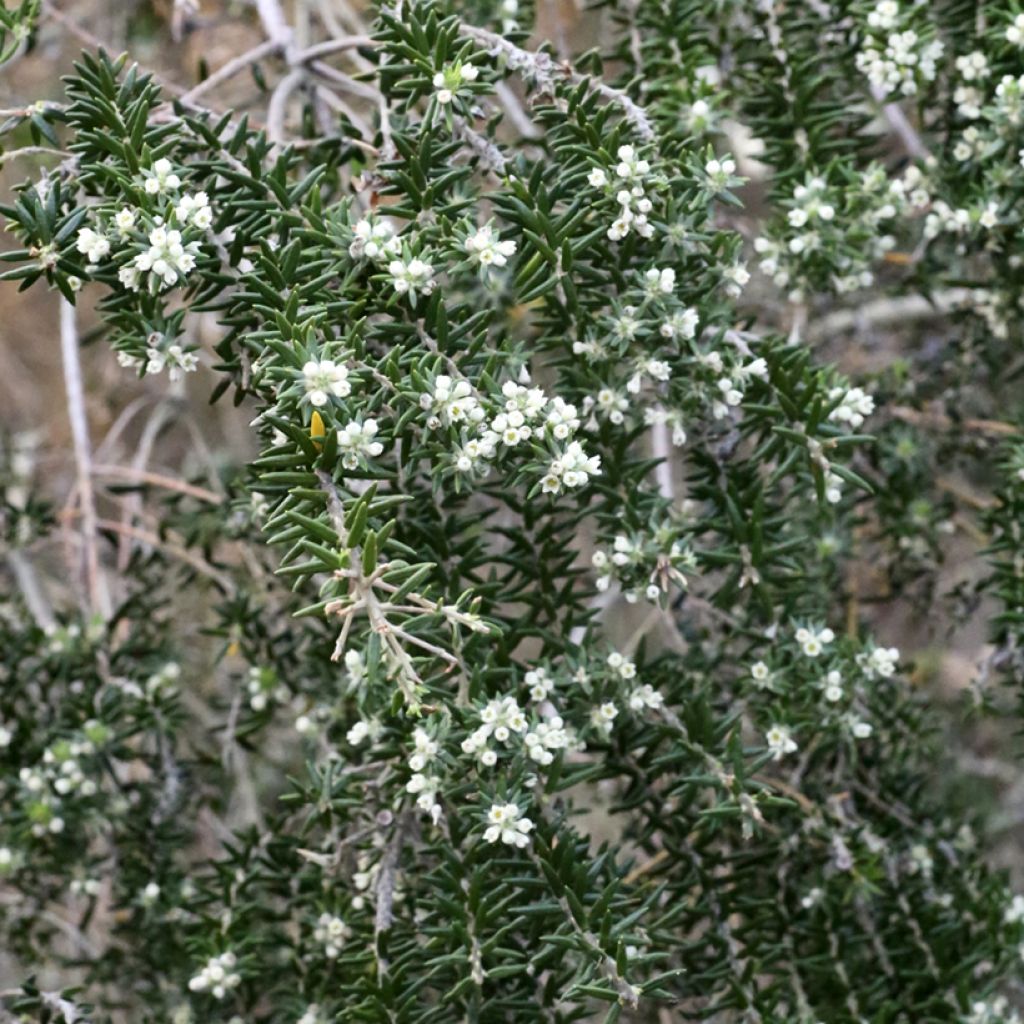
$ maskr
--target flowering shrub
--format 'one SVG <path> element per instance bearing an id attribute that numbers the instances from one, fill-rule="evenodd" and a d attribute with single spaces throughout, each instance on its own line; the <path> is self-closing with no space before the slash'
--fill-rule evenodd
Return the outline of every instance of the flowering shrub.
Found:
<path id="1" fill-rule="evenodd" d="M 888 597 L 940 603 L 938 564 L 955 515 L 938 473 L 950 459 L 990 460 L 1003 483 L 981 509 L 996 643 L 972 690 L 979 712 L 1003 709 L 990 677 L 1019 682 L 1024 449 L 1016 425 L 991 418 L 1018 369 L 1024 12 L 998 3 L 602 2 L 606 51 L 566 60 L 528 38 L 534 11 L 516 0 L 379 4 L 354 33 L 302 39 L 276 0 L 256 2 L 266 41 L 182 92 L 124 58 L 86 51 L 58 102 L 14 109 L 2 130 L 48 164 L 0 208 L 16 241 L 4 279 L 49 287 L 61 309 L 61 345 L 74 435 L 82 534 L 69 590 L 57 601 L 40 584 L 33 551 L 58 529 L 51 498 L 17 437 L 4 444 L 3 537 L 13 590 L 0 615 L 0 927 L 19 982 L 2 994 L 11 1020 L 208 1022 L 694 1020 L 772 1022 L 1009 1021 L 1024 945 L 1024 902 L 988 864 L 980 812 L 941 780 L 940 714 L 926 703 L 883 615 L 873 617 L 857 572 L 870 562 Z M 128 474 L 152 498 L 152 530 L 101 517 L 78 358 L 81 309 L 92 308 L 126 378 L 157 376 L 244 404 L 257 453 L 187 480 Z M 831 344 L 875 311 L 895 322 L 944 315 L 956 337 L 867 374 Z M 0 56 L 17 56 L 41 29 L 39 3 L 0 13 Z M 252 115 L 218 108 L 216 88 L 251 69 L 269 99 Z M 762 211 L 746 180 L 759 165 L 773 170 Z"/>

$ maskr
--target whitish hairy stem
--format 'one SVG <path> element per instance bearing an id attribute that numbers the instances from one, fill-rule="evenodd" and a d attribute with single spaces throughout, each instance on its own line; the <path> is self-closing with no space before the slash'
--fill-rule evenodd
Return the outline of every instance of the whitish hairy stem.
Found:
<path id="1" fill-rule="evenodd" d="M 256 0 L 257 13 L 268 39 L 286 51 L 292 46 L 294 37 L 293 32 L 286 19 L 279 0 Z"/>
<path id="2" fill-rule="evenodd" d="M 91 452 L 82 378 L 75 308 L 63 297 L 60 302 L 60 340 L 68 413 L 71 428 L 76 469 L 77 485 L 82 514 L 81 530 L 84 544 L 84 551 L 86 588 L 90 609 L 108 619 L 110 613 L 108 596 L 100 573 L 97 520 L 92 478 Z"/>
<path id="3" fill-rule="evenodd" d="M 675 501 L 675 490 L 671 458 L 672 454 L 668 426 L 663 421 L 651 425 L 651 440 L 652 456 L 659 461 L 655 469 L 655 476 L 659 493 L 662 497 L 671 502 Z"/>
<path id="4" fill-rule="evenodd" d="M 882 105 L 882 112 L 893 131 L 900 139 L 909 155 L 917 159 L 927 159 L 931 154 L 922 141 L 914 126 L 910 123 L 901 107 L 896 103 L 890 102 L 885 104 L 885 92 L 877 86 L 872 86 L 872 94 L 875 100 Z"/>
<path id="5" fill-rule="evenodd" d="M 624 118 L 643 142 L 654 142 L 655 133 L 647 112 L 626 93 L 574 70 L 568 64 L 556 62 L 549 54 L 524 50 L 498 34 L 488 30 L 462 23 L 459 30 L 462 35 L 475 41 L 487 48 L 490 53 L 504 55 L 511 70 L 519 71 L 529 81 L 535 82 L 540 88 L 550 90 L 559 79 L 573 84 L 588 83 L 589 90 L 621 108 Z"/>
<path id="6" fill-rule="evenodd" d="M 205 79 L 180 97 L 180 102 L 187 105 L 194 103 L 197 99 L 265 58 L 282 53 L 282 44 L 279 39 L 271 38 L 229 61 L 212 73 Z M 332 39 L 293 53 L 291 59 L 296 66 L 310 64 L 326 56 L 372 44 L 372 37 L 359 35 Z"/>
<path id="7" fill-rule="evenodd" d="M 37 155 L 59 156 L 67 158 L 73 155 L 67 151 L 45 146 L 38 146 L 32 145 L 9 151 L 0 155 L 0 167 L 10 160 Z"/>
<path id="8" fill-rule="evenodd" d="M 285 119 L 288 102 L 293 92 L 301 85 L 305 78 L 305 72 L 300 69 L 295 69 L 285 76 L 275 88 L 268 106 L 267 119 L 267 137 L 273 143 L 279 145 L 285 141 Z"/>

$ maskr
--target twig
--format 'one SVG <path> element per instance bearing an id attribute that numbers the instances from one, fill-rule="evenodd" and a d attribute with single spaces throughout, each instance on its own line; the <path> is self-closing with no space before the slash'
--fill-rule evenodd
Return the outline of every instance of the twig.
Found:
<path id="1" fill-rule="evenodd" d="M 283 51 L 287 53 L 292 45 L 293 41 L 293 31 L 286 21 L 282 7 L 279 0 L 256 0 L 257 13 L 268 39 L 273 42 Z"/>
<path id="2" fill-rule="evenodd" d="M 38 625 L 46 631 L 55 626 L 56 621 L 49 603 L 46 598 L 33 567 L 20 551 L 11 550 L 7 553 L 6 558 L 29 611 Z"/>
<path id="3" fill-rule="evenodd" d="M 29 145 L 0 154 L 0 166 L 11 160 L 29 156 L 40 155 L 47 155 L 60 156 L 66 158 L 74 156 L 67 151 L 50 147 L 38 145 Z"/>
<path id="4" fill-rule="evenodd" d="M 267 40 L 223 65 L 181 96 L 179 101 L 184 104 L 191 104 L 199 97 L 261 60 L 279 51 L 280 47 L 276 40 Z"/>
<path id="5" fill-rule="evenodd" d="M 93 466 L 93 475 L 98 478 L 121 478 L 155 486 L 185 494 L 211 504 L 219 505 L 223 503 L 223 497 L 210 490 L 178 480 L 159 473 L 131 467 L 104 464 Z"/>
<path id="6" fill-rule="evenodd" d="M 372 46 L 375 42 L 371 36 L 354 35 L 329 40 L 313 45 L 297 53 L 294 58 L 297 63 L 304 63 L 337 53 L 353 49 Z"/>
<path id="7" fill-rule="evenodd" d="M 909 121 L 900 105 L 894 102 L 885 103 L 885 93 L 883 89 L 877 86 L 872 86 L 872 97 L 881 105 L 882 113 L 892 129 L 902 142 L 909 155 L 916 159 L 927 159 L 930 155 L 929 151 L 922 141 L 917 131 Z"/>
<path id="8" fill-rule="evenodd" d="M 279 82 L 271 96 L 267 111 L 267 138 L 276 145 L 281 145 L 285 140 L 285 119 L 288 101 L 294 91 L 301 85 L 305 78 L 305 72 L 300 69 L 292 71 Z"/>
<path id="9" fill-rule="evenodd" d="M 626 93 L 574 70 L 568 64 L 558 63 L 545 53 L 524 50 L 498 34 L 482 28 L 461 23 L 459 29 L 460 33 L 488 48 L 489 52 L 506 56 L 510 69 L 525 71 L 527 78 L 533 80 L 543 89 L 551 89 L 558 78 L 576 85 L 586 82 L 589 89 L 611 103 L 620 107 L 624 118 L 643 142 L 652 142 L 655 138 L 655 133 L 647 112 Z"/>
<path id="10" fill-rule="evenodd" d="M 893 418 L 912 425 L 930 429 L 965 431 L 1001 437 L 1011 437 L 1024 433 L 1024 428 L 1002 421 L 978 418 L 955 419 L 942 412 L 929 410 L 920 410 L 902 406 L 887 406 L 884 411 Z"/>
<path id="11" fill-rule="evenodd" d="M 98 528 L 132 538 L 163 552 L 187 564 L 201 574 L 213 580 L 227 593 L 234 592 L 234 585 L 230 577 L 172 540 L 166 540 L 151 532 L 115 520 L 99 519 L 95 522 Z"/>
<path id="12" fill-rule="evenodd" d="M 864 331 L 879 325 L 940 317 L 970 301 L 973 290 L 965 288 L 951 288 L 929 297 L 914 295 L 881 298 L 850 309 L 840 309 L 809 326 L 806 339 L 811 342 L 831 339 L 835 335 L 850 331 Z"/>

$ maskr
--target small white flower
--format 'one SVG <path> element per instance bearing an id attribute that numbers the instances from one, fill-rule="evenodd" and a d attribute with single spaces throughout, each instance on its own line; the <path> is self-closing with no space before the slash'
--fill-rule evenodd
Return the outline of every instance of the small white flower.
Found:
<path id="1" fill-rule="evenodd" d="M 780 725 L 773 725 L 766 734 L 769 749 L 772 753 L 772 760 L 779 761 L 785 755 L 792 753 L 798 749 L 797 744 L 791 737 L 789 729 Z"/>
<path id="2" fill-rule="evenodd" d="M 302 372 L 305 391 L 312 405 L 318 408 L 325 406 L 332 396 L 342 398 L 352 394 L 348 368 L 343 364 L 338 364 L 330 359 L 318 361 L 309 361 L 304 364 Z"/>
<path id="3" fill-rule="evenodd" d="M 120 233 L 124 236 L 128 234 L 135 227 L 136 221 L 135 211 L 128 207 L 124 207 L 115 214 L 114 221 L 115 225 Z"/>
<path id="4" fill-rule="evenodd" d="M 207 992 L 216 999 L 221 1000 L 241 983 L 241 976 L 233 970 L 237 963 L 235 955 L 230 951 L 217 956 L 211 957 L 201 971 L 189 980 L 188 987 L 193 992 Z"/>
<path id="5" fill-rule="evenodd" d="M 391 276 L 394 289 L 398 294 L 408 295 L 411 301 L 415 302 L 418 295 L 428 295 L 432 293 L 436 283 L 433 279 L 434 270 L 432 265 L 418 258 L 412 258 L 407 261 L 400 259 L 392 260 L 388 265 L 388 272 Z"/>
<path id="6" fill-rule="evenodd" d="M 516 252 L 517 246 L 515 241 L 498 239 L 491 225 L 484 225 L 466 239 L 465 250 L 472 257 L 483 267 L 504 267 L 509 257 Z"/>
<path id="7" fill-rule="evenodd" d="M 534 826 L 531 820 L 523 815 L 515 803 L 493 803 L 487 815 L 488 826 L 484 833 L 484 840 L 488 843 L 500 842 L 522 849 L 529 845 L 529 834 Z"/>
<path id="8" fill-rule="evenodd" d="M 177 230 L 169 230 L 162 226 L 158 226 L 149 233 L 149 249 L 135 257 L 132 265 L 135 271 L 152 275 L 151 279 L 157 287 L 174 285 L 194 269 L 199 247 L 197 242 L 183 244 L 181 232 Z"/>
<path id="9" fill-rule="evenodd" d="M 176 190 L 180 187 L 181 179 L 174 171 L 171 162 L 164 157 L 154 162 L 152 169 L 143 169 L 144 187 L 146 192 L 151 195 L 155 195 Z"/>
<path id="10" fill-rule="evenodd" d="M 76 247 L 78 252 L 87 256 L 89 263 L 95 264 L 99 262 L 110 253 L 110 242 L 104 235 L 89 228 L 81 228 L 78 233 Z"/>
<path id="11" fill-rule="evenodd" d="M 1015 894 L 1010 904 L 1005 910 L 1003 918 L 1004 922 L 1008 924 L 1015 924 L 1024 921 L 1024 895 Z"/>
<path id="12" fill-rule="evenodd" d="M 361 423 L 357 421 L 351 421 L 337 432 L 338 447 L 344 453 L 343 464 L 347 469 L 356 469 L 361 461 L 381 455 L 383 451 L 383 444 L 374 439 L 378 431 L 378 425 L 375 419 L 367 419 Z"/>

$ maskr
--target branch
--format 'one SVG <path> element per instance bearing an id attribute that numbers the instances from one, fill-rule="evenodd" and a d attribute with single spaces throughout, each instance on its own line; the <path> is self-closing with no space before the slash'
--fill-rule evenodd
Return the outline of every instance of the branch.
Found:
<path id="1" fill-rule="evenodd" d="M 192 104 L 197 98 L 266 57 L 278 52 L 280 48 L 278 43 L 274 40 L 268 40 L 229 61 L 180 97 L 180 102 L 184 104 Z"/>
<path id="2" fill-rule="evenodd" d="M 640 139 L 645 142 L 653 142 L 656 136 L 648 114 L 645 109 L 636 103 L 627 93 L 578 72 L 565 63 L 558 63 L 547 53 L 524 50 L 498 34 L 478 27 L 460 23 L 459 30 L 461 34 L 483 45 L 494 55 L 500 54 L 505 56 L 511 69 L 524 71 L 528 79 L 532 79 L 545 89 L 552 89 L 557 80 L 563 80 L 575 85 L 586 82 L 590 91 L 622 109 L 623 116 Z"/>
<path id="3" fill-rule="evenodd" d="M 60 302 L 60 341 L 69 419 L 71 428 L 77 475 L 77 485 L 82 512 L 82 533 L 85 549 L 85 571 L 88 599 L 91 610 L 109 618 L 105 591 L 100 576 L 97 521 L 92 479 L 91 451 L 79 352 L 79 344 L 75 308 L 63 297 Z"/>

